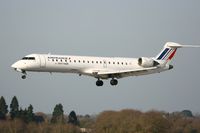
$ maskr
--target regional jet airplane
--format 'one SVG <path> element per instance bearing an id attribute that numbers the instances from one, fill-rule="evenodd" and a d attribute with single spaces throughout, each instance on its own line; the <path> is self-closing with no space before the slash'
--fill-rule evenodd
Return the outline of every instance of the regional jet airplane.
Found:
<path id="1" fill-rule="evenodd" d="M 111 79 L 110 82 L 111 85 L 118 85 L 118 79 L 130 76 L 135 76 L 144 75 L 163 72 L 164 71 L 172 69 L 174 67 L 170 63 L 176 52 L 177 48 L 188 47 L 200 47 L 200 46 L 188 45 L 182 45 L 177 43 L 171 42 L 167 42 L 164 46 L 163 50 L 155 57 L 142 57 L 138 58 L 106 57 L 102 57 L 82 56 L 62 55 L 40 54 L 31 54 L 24 57 L 20 60 L 15 63 L 11 66 L 15 70 L 22 73 L 22 79 L 26 79 L 27 71 L 38 72 L 47 72 L 54 73 L 52 72 L 67 73 L 75 73 L 80 75 L 84 75 L 91 76 L 97 79 L 96 84 L 98 86 L 103 86 L 103 79 Z"/>

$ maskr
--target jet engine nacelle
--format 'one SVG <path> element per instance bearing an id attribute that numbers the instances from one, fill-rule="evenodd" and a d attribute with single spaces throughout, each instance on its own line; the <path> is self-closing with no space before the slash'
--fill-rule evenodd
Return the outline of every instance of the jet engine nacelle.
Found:
<path id="1" fill-rule="evenodd" d="M 151 58 L 144 57 L 140 57 L 139 59 L 138 57 L 138 65 L 139 65 L 146 68 L 147 67 L 153 67 L 158 65 L 160 64 Z"/>

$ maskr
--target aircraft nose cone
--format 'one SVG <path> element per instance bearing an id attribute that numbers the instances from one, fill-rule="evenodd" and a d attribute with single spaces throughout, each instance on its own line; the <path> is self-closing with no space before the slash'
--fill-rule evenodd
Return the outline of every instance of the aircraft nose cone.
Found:
<path id="1" fill-rule="evenodd" d="M 12 69 L 13 67 L 15 71 L 22 72 L 23 74 L 23 71 L 24 67 L 22 65 L 20 61 L 18 61 L 11 65 Z"/>
<path id="2" fill-rule="evenodd" d="M 24 64 L 20 61 L 18 61 L 11 65 L 12 68 L 17 69 L 24 69 L 25 68 Z"/>
<path id="3" fill-rule="evenodd" d="M 15 63 L 10 66 L 13 68 L 17 68 L 17 63 Z"/>

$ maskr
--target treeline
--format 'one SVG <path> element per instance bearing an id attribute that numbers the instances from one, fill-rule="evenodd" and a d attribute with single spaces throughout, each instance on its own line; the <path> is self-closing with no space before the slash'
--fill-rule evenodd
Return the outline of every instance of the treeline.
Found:
<path id="1" fill-rule="evenodd" d="M 68 116 L 65 116 L 62 104 L 57 104 L 54 109 L 51 117 L 47 117 L 47 115 L 40 113 L 34 113 L 32 104 L 26 109 L 19 108 L 17 97 L 13 97 L 10 106 L 10 110 L 8 110 L 8 104 L 7 106 L 5 100 L 2 96 L 0 99 L 0 133 L 78 133 L 82 132 L 87 133 L 200 133 L 200 116 L 193 116 L 192 112 L 188 110 L 185 110 L 181 112 L 168 113 L 164 112 L 156 111 L 143 112 L 136 110 L 128 109 L 120 111 L 105 111 L 95 116 L 86 115 L 84 116 L 77 116 L 75 112 L 71 111 Z"/>
<path id="2" fill-rule="evenodd" d="M 16 96 L 13 97 L 10 104 L 10 110 L 8 110 L 8 106 L 3 96 L 1 96 L 0 101 L 0 133 L 33 133 L 59 133 L 64 132 L 77 133 L 81 132 L 79 126 L 80 124 L 75 112 L 73 111 L 72 110 L 67 119 L 65 115 L 64 116 L 64 112 L 62 104 L 57 104 L 54 108 L 52 115 L 50 119 L 42 113 L 37 113 L 36 115 L 33 111 L 33 106 L 30 104 L 27 109 L 26 107 L 25 109 L 19 108 L 19 104 Z"/>
<path id="3" fill-rule="evenodd" d="M 118 112 L 114 111 L 106 111 L 102 113 L 98 116 L 94 125 L 95 133 L 200 133 L 200 118 L 198 117 L 194 117 L 191 112 L 192 111 L 186 110 L 185 110 L 181 112 L 177 112 L 169 114 L 169 113 L 154 111 L 150 111 L 145 113 L 135 110 L 123 110 Z"/>

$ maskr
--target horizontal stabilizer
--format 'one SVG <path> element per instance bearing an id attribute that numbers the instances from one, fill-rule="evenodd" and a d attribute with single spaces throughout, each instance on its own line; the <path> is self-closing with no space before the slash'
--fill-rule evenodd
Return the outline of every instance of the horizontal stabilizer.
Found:
<path id="1" fill-rule="evenodd" d="M 170 42 L 166 43 L 167 48 L 168 47 L 175 48 L 183 48 L 185 47 L 188 48 L 186 47 L 190 48 L 188 47 L 195 48 L 200 48 L 200 45 L 182 45 L 177 43 L 171 42 Z"/>

